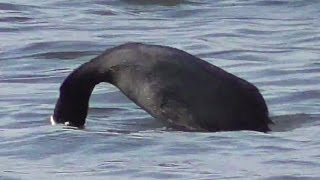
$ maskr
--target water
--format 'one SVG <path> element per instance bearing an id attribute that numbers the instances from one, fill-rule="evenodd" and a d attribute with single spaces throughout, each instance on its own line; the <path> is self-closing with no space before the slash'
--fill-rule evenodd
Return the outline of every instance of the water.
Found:
<path id="1" fill-rule="evenodd" d="M 88 0 L 71 1 L 0 0 L 0 173 L 0 179 L 52 179 L 56 178 L 71 179 L 257 179 L 320 179 L 320 174 L 320 26 L 320 0 L 222 0 L 218 1 L 202 0 Z M 51 126 L 48 122 L 58 95 L 58 88 L 63 80 L 73 69 L 97 55 L 107 48 L 124 43 L 129 41 L 135 41 L 172 46 L 189 52 L 252 82 L 260 89 L 266 100 L 271 113 L 271 117 L 276 123 L 273 132 L 266 134 L 248 131 L 209 133 L 182 132 L 168 129 L 160 122 L 152 118 L 127 99 L 113 86 L 104 84 L 97 86 L 91 99 L 88 122 L 85 130 L 68 129 L 62 126 Z"/>

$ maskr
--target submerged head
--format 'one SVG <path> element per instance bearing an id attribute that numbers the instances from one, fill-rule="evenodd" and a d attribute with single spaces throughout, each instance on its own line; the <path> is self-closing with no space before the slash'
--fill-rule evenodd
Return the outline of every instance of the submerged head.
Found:
<path id="1" fill-rule="evenodd" d="M 84 126 L 88 110 L 89 102 L 90 97 L 95 85 L 101 81 L 101 78 L 95 75 L 96 69 L 89 63 L 85 63 L 75 70 L 65 79 L 60 88 L 60 93 L 59 97 L 55 106 L 54 113 L 50 120 L 53 125 L 58 123 L 78 127 L 80 128 Z"/>
<path id="2" fill-rule="evenodd" d="M 87 103 L 82 103 L 80 99 L 82 98 L 75 99 L 71 97 L 65 98 L 61 97 L 61 94 L 55 106 L 53 117 L 51 115 L 50 120 L 52 125 L 59 124 L 63 124 L 71 126 L 79 127 L 79 128 L 84 126 L 87 113 L 88 107 Z"/>

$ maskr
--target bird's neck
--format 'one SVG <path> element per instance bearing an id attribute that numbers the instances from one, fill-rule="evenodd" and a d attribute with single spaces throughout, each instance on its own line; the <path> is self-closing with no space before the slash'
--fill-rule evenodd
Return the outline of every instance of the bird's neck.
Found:
<path id="1" fill-rule="evenodd" d="M 62 84 L 60 88 L 60 95 L 55 108 L 54 115 L 54 120 L 58 123 L 65 123 L 67 122 L 74 126 L 80 127 L 84 125 L 88 110 L 89 104 L 89 100 L 95 85 L 106 80 L 103 77 L 103 73 L 99 72 L 97 64 L 91 61 L 82 65 L 71 73 L 65 80 Z"/>

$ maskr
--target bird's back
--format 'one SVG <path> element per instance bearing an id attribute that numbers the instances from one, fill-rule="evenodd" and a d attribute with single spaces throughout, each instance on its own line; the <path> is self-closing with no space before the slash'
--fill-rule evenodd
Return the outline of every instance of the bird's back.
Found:
<path id="1" fill-rule="evenodd" d="M 147 45 L 139 43 L 130 43 L 118 47 L 104 54 L 105 66 L 112 70 L 114 84 L 126 95 L 132 100 L 156 118 L 168 121 L 177 126 L 189 129 L 199 129 L 211 131 L 249 129 L 256 129 L 262 131 L 267 131 L 269 121 L 267 107 L 263 98 L 259 91 L 254 85 L 223 70 L 211 64 L 185 52 L 174 48 L 152 45 Z"/>

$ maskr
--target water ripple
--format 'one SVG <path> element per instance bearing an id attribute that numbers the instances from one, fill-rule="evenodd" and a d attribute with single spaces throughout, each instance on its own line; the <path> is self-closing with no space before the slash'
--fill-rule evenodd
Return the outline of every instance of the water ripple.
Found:
<path id="1" fill-rule="evenodd" d="M 81 179 L 103 179 L 107 178 L 126 179 L 319 179 L 319 149 L 320 65 L 319 61 L 320 41 L 319 1 L 315 0 L 237 0 L 205 1 L 189 0 L 157 0 L 153 1 L 139 0 L 122 0 L 38 1 L 30 0 L 23 2 L 14 0 L 0 3 L 0 36 L 1 40 L 0 51 L 0 161 L 1 179 L 46 179 L 50 178 Z M 260 89 L 266 100 L 275 125 L 271 127 L 273 131 L 267 134 L 247 131 L 210 133 L 184 132 L 178 131 L 152 117 L 138 107 L 111 85 L 102 84 L 96 87 L 90 101 L 89 115 L 85 129 L 76 129 L 63 126 L 50 126 L 48 116 L 52 115 L 61 82 L 73 69 L 109 48 L 130 41 L 141 41 L 146 43 L 168 45 L 185 50 L 253 83 Z"/>

